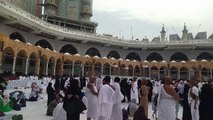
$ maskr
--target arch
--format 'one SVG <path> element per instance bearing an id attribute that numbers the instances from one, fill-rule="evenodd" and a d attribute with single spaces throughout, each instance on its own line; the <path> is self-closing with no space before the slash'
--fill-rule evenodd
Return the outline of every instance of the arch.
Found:
<path id="1" fill-rule="evenodd" d="M 42 55 L 40 59 L 40 66 L 39 75 L 46 75 L 47 63 L 47 57 L 44 55 Z"/>
<path id="2" fill-rule="evenodd" d="M 86 55 L 88 55 L 92 57 L 96 56 L 101 57 L 101 55 L 98 49 L 97 49 L 93 47 L 89 49 L 88 49 L 85 54 Z"/>
<path id="3" fill-rule="evenodd" d="M 84 69 L 83 76 L 89 76 L 90 70 L 91 69 L 90 65 L 91 63 L 90 62 L 86 62 L 84 65 Z"/>
<path id="4" fill-rule="evenodd" d="M 8 47 L 3 50 L 3 54 L 5 54 L 13 56 L 15 55 L 15 53 L 13 49 L 14 48 Z"/>
<path id="5" fill-rule="evenodd" d="M 28 69 L 29 73 L 28 71 L 29 75 L 35 75 L 36 73 L 36 69 L 37 63 L 36 65 L 37 57 L 36 52 L 35 54 L 34 52 L 30 54 L 29 57 L 29 62 Z"/>
<path id="6" fill-rule="evenodd" d="M 48 64 L 48 75 L 54 75 L 54 67 L 55 61 L 54 57 L 50 57 Z"/>
<path id="7" fill-rule="evenodd" d="M 94 69 L 95 75 L 100 76 L 101 74 L 101 66 L 102 66 L 100 62 L 96 62 L 98 63 L 95 63 Z"/>
<path id="8" fill-rule="evenodd" d="M 171 56 L 170 61 L 174 61 L 173 60 L 177 62 L 184 61 L 188 61 L 188 57 L 183 53 L 182 52 L 179 52 L 175 53 Z"/>
<path id="9" fill-rule="evenodd" d="M 178 68 L 176 67 L 171 67 L 170 70 L 170 75 L 174 81 L 175 80 L 178 78 Z"/>
<path id="10" fill-rule="evenodd" d="M 26 71 L 26 64 L 27 54 L 24 50 L 20 50 L 17 54 L 16 60 L 16 64 L 15 69 L 16 75 L 22 75 L 27 74 Z"/>
<path id="11" fill-rule="evenodd" d="M 204 67 L 201 69 L 201 79 L 206 81 L 210 79 L 209 72 L 210 74 L 210 70 L 208 68 Z"/>
<path id="12" fill-rule="evenodd" d="M 167 69 L 167 67 L 163 66 L 161 67 L 160 68 L 160 78 L 162 81 L 164 77 L 168 74 Z"/>
<path id="13" fill-rule="evenodd" d="M 154 52 L 150 54 L 149 54 L 146 60 L 150 62 L 154 60 L 159 62 L 163 60 L 163 57 L 158 53 Z"/>
<path id="14" fill-rule="evenodd" d="M 212 60 L 213 60 L 213 55 L 211 53 L 205 52 L 203 52 L 199 54 L 196 59 L 198 61 L 200 61 L 204 59 L 209 61 Z"/>
<path id="15" fill-rule="evenodd" d="M 156 66 L 152 66 L 151 69 L 150 73 L 151 77 L 155 79 L 158 78 L 158 68 Z"/>
<path id="16" fill-rule="evenodd" d="M 183 80 L 188 80 L 189 78 L 189 72 L 188 68 L 184 67 L 181 67 L 180 70 L 180 79 Z"/>
<path id="17" fill-rule="evenodd" d="M 126 71 L 127 73 L 126 68 L 127 68 L 125 64 L 121 64 L 123 65 L 120 65 L 120 75 L 122 76 L 126 76 Z"/>
<path id="18" fill-rule="evenodd" d="M 2 58 L 3 56 L 2 61 L 2 67 L 3 73 L 8 74 L 12 74 L 13 68 L 13 63 L 15 54 L 14 50 L 10 47 L 5 48 L 3 51 L 3 53 Z"/>
<path id="19" fill-rule="evenodd" d="M 133 76 L 133 71 L 134 73 L 133 68 L 133 67 L 134 66 L 130 65 L 128 67 L 128 76 Z"/>
<path id="20" fill-rule="evenodd" d="M 26 41 L 22 34 L 21 34 L 17 32 L 13 32 L 15 33 L 11 33 L 9 37 L 10 39 L 14 40 L 18 40 L 24 43 L 26 43 Z"/>
<path id="21" fill-rule="evenodd" d="M 72 73 L 72 61 L 70 60 L 66 60 L 65 62 L 64 60 L 63 69 L 64 72 L 62 73 L 67 76 L 70 76 Z"/>
<path id="22" fill-rule="evenodd" d="M 37 46 L 41 46 L 43 48 L 47 48 L 51 50 L 53 50 L 53 49 L 52 45 L 47 41 L 45 40 L 40 40 L 36 42 L 35 45 Z"/>
<path id="23" fill-rule="evenodd" d="M 103 66 L 103 75 L 110 75 L 110 64 L 109 63 L 105 63 Z"/>
<path id="24" fill-rule="evenodd" d="M 63 74 L 62 69 L 63 69 L 62 66 L 63 68 L 62 63 L 62 59 L 60 58 L 58 58 L 56 62 L 56 67 L 55 74 L 58 75 L 62 75 Z"/>
<path id="25" fill-rule="evenodd" d="M 139 55 L 135 52 L 133 52 L 129 53 L 126 57 L 126 59 L 133 60 L 141 61 L 141 59 Z"/>
<path id="26" fill-rule="evenodd" d="M 137 64 L 137 66 L 135 66 L 134 72 L 134 76 L 140 76 L 140 68 Z"/>
<path id="27" fill-rule="evenodd" d="M 62 53 L 69 53 L 73 55 L 78 53 L 77 49 L 72 45 L 70 44 L 66 44 L 68 45 L 65 45 L 61 48 L 59 52 Z"/>
<path id="28" fill-rule="evenodd" d="M 107 56 L 107 58 L 112 58 L 112 57 L 116 59 L 119 59 L 120 58 L 120 54 L 115 50 L 113 50 L 109 52 Z"/>
<path id="29" fill-rule="evenodd" d="M 75 62 L 74 65 L 74 71 L 73 76 L 80 76 L 82 71 L 81 69 L 82 65 L 81 67 L 82 62 L 79 60 Z"/>

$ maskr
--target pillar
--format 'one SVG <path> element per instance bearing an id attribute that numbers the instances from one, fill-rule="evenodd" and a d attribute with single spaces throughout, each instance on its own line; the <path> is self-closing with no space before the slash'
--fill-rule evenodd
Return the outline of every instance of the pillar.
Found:
<path id="1" fill-rule="evenodd" d="M 212 69 L 210 69 L 210 79 L 212 79 Z"/>
<path id="2" fill-rule="evenodd" d="M 151 68 L 149 66 L 149 76 L 147 77 L 151 77 Z"/>
<path id="3" fill-rule="evenodd" d="M 180 77 L 180 69 L 178 67 L 178 74 L 177 78 L 179 81 Z"/>
<path id="4" fill-rule="evenodd" d="M 16 62 L 16 57 L 14 57 L 13 62 L 12 74 L 15 74 L 15 70 Z"/>
<path id="5" fill-rule="evenodd" d="M 56 61 L 54 63 L 53 70 L 53 74 L 55 77 L 56 73 Z"/>
<path id="6" fill-rule="evenodd" d="M 72 74 L 71 74 L 73 77 L 74 73 L 74 65 L 75 65 L 73 61 L 72 66 Z"/>
<path id="7" fill-rule="evenodd" d="M 132 74 L 134 78 L 135 70 L 133 67 L 133 74 Z"/>
<path id="8" fill-rule="evenodd" d="M 3 73 L 2 66 L 2 61 L 3 55 L 1 51 L 0 52 L 0 74 Z"/>
<path id="9" fill-rule="evenodd" d="M 40 59 L 37 59 L 36 64 L 36 75 L 39 75 L 40 73 Z"/>
<path id="10" fill-rule="evenodd" d="M 111 69 L 111 65 L 110 68 L 109 74 L 111 77 L 111 71 L 112 73 Z"/>
<path id="11" fill-rule="evenodd" d="M 26 59 L 25 68 L 25 75 L 28 75 L 29 61 L 29 59 Z"/>
<path id="12" fill-rule="evenodd" d="M 60 75 L 62 76 L 64 73 L 64 64 L 63 60 L 60 64 Z"/>
<path id="13" fill-rule="evenodd" d="M 99 76 L 103 76 L 104 66 L 102 63 L 101 68 L 101 75 Z"/>
<path id="14" fill-rule="evenodd" d="M 47 60 L 46 67 L 45 75 L 48 75 L 48 70 L 49 60 L 48 62 Z"/>
<path id="15" fill-rule="evenodd" d="M 160 69 L 158 67 L 158 74 L 157 77 L 159 81 L 160 78 Z"/>
<path id="16" fill-rule="evenodd" d="M 192 79 L 191 78 L 191 72 L 189 68 L 188 73 L 188 80 Z"/>
<path id="17" fill-rule="evenodd" d="M 81 69 L 82 73 L 81 76 L 84 76 L 84 65 L 83 63 Z"/>

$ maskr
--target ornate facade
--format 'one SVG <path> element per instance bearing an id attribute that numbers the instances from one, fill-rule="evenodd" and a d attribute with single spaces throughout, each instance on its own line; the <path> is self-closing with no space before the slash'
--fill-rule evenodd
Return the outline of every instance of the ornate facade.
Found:
<path id="1" fill-rule="evenodd" d="M 130 77 L 135 76 L 161 78 L 166 75 L 170 75 L 174 79 L 212 79 L 213 69 L 213 57 L 212 53 L 213 45 L 213 41 L 211 35 L 207 40 L 205 33 L 198 36 L 194 39 L 191 38 L 185 26 L 184 27 L 183 35 L 182 39 L 177 40 L 177 35 L 170 35 L 171 38 L 169 42 L 165 38 L 166 32 L 163 27 L 161 34 L 161 38 L 155 38 L 151 43 L 147 40 L 143 39 L 143 41 L 126 40 L 122 40 L 114 37 L 98 35 L 94 33 L 87 33 L 51 24 L 1 0 L 0 1 L 0 15 L 1 19 L 0 26 L 0 73 L 8 73 L 20 75 L 23 74 L 30 75 L 28 74 L 45 75 L 82 75 L 86 76 L 92 73 L 96 74 L 98 76 L 106 75 L 119 76 L 126 76 Z"/>

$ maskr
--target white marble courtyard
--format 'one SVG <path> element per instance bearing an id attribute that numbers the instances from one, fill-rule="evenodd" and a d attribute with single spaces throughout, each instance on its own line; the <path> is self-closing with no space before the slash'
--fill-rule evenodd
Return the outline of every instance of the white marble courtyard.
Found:
<path id="1" fill-rule="evenodd" d="M 53 120 L 53 117 L 47 116 L 45 115 L 47 107 L 46 105 L 47 103 L 47 97 L 45 92 L 44 91 L 43 96 L 45 98 L 38 100 L 40 101 L 34 102 L 27 102 L 27 107 L 21 109 L 23 110 L 19 111 L 14 111 L 14 110 L 10 112 L 6 113 L 6 116 L 4 118 L 0 117 L 0 120 L 11 120 L 10 117 L 11 116 L 14 114 L 23 114 L 23 116 L 24 120 Z M 151 103 L 149 103 L 149 117 L 151 120 L 155 120 L 152 117 L 152 110 Z M 80 120 L 86 120 L 86 111 L 84 112 L 85 114 L 81 114 L 81 116 Z M 23 89 L 25 90 L 21 89 L 24 91 L 25 91 L 27 98 L 29 94 L 30 93 L 30 89 Z M 180 107 L 179 114 L 179 118 L 181 118 L 182 114 L 182 107 Z M 123 103 L 123 106 L 126 107 L 128 106 L 128 103 Z M 5 91 L 8 93 L 14 90 L 9 90 L 11 91 Z"/>

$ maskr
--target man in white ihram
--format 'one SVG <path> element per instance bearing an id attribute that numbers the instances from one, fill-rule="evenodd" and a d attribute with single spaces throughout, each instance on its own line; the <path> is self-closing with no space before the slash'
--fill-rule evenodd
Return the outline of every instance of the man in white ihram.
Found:
<path id="1" fill-rule="evenodd" d="M 137 104 L 139 103 L 138 92 L 138 88 L 137 81 L 135 79 L 131 79 L 131 91 L 130 96 L 131 94 L 131 100 L 134 99 L 135 99 Z"/>
<path id="2" fill-rule="evenodd" d="M 100 90 L 99 92 L 98 99 L 98 111 L 97 120 L 110 120 L 111 115 L 113 107 L 114 94 L 115 92 L 114 93 L 114 89 L 110 84 L 110 78 L 111 80 L 110 76 L 105 76 L 105 78 L 103 80 L 103 85 Z"/>
<path id="3" fill-rule="evenodd" d="M 113 103 L 113 108 L 111 116 L 111 119 L 109 120 L 123 120 L 122 111 L 122 106 L 121 101 L 122 101 L 124 97 L 120 90 L 120 84 L 119 86 L 120 80 L 120 78 L 119 77 L 115 77 L 114 79 L 114 83 L 112 85 L 115 89 L 114 99 L 113 101 L 114 105 Z"/>

